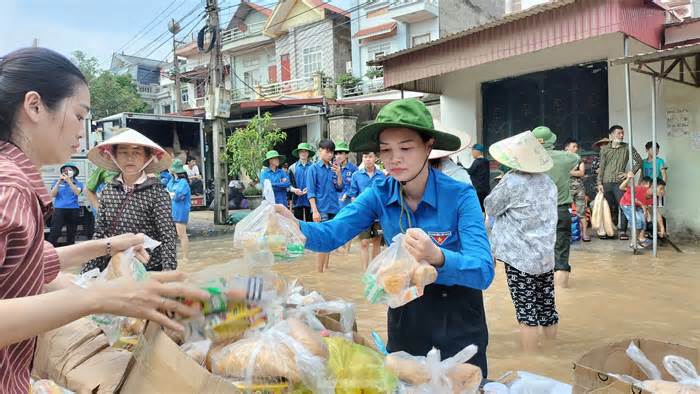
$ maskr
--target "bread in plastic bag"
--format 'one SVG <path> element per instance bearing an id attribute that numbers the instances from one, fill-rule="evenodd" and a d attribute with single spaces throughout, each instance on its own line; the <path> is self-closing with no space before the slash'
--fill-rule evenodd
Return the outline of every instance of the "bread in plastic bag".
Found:
<path id="1" fill-rule="evenodd" d="M 387 356 L 385 365 L 388 370 L 393 373 L 404 383 L 401 391 L 407 393 L 425 394 L 436 393 L 473 394 L 478 392 L 482 377 L 482 373 L 479 367 L 465 363 L 476 354 L 478 348 L 474 345 L 470 345 L 452 357 L 441 361 L 440 351 L 434 348 L 425 356 L 413 356 L 405 352 L 392 353 Z"/>
<path id="2" fill-rule="evenodd" d="M 31 381 L 31 384 L 29 394 L 73 394 L 73 392 L 60 386 L 53 381 L 52 380 L 42 379 L 43 380 Z"/>
<path id="3" fill-rule="evenodd" d="M 327 364 L 329 372 L 336 382 L 335 393 L 340 394 L 367 394 L 394 393 L 398 384 L 398 379 L 384 367 L 384 357 L 375 351 L 369 348 L 340 337 L 325 338 L 329 351 L 329 356 Z"/>
<path id="4" fill-rule="evenodd" d="M 363 280 L 365 287 L 365 298 L 372 303 L 384 303 L 393 309 L 404 305 L 423 295 L 425 286 L 434 282 L 437 278 L 437 272 L 434 267 L 424 262 L 418 262 L 409 254 L 404 245 L 405 234 L 398 234 L 393 239 L 391 245 L 379 254 L 369 265 L 364 275 Z"/>
<path id="5" fill-rule="evenodd" d="M 277 261 L 293 259 L 303 255 L 306 238 L 301 232 L 297 224 L 291 219 L 279 214 L 275 210 L 275 201 L 270 180 L 265 180 L 263 193 L 264 199 L 260 206 L 254 210 L 247 216 L 236 224 L 234 235 L 234 248 L 242 249 L 247 256 L 255 256 L 262 251 L 269 251 L 274 255 Z"/>
<path id="6" fill-rule="evenodd" d="M 296 339 L 293 335 L 294 327 L 287 321 L 283 321 L 275 325 L 254 333 L 250 336 L 222 348 L 211 356 L 211 369 L 213 373 L 233 380 L 238 380 L 248 384 L 253 384 L 261 382 L 278 382 L 281 378 L 294 385 L 302 383 L 314 393 L 332 393 L 335 385 L 329 378 L 324 359 L 314 354 Z"/>
<path id="7" fill-rule="evenodd" d="M 180 347 L 182 351 L 200 365 L 204 365 L 209 351 L 212 346 L 212 341 L 207 339 L 205 340 L 187 343 L 184 344 Z"/>

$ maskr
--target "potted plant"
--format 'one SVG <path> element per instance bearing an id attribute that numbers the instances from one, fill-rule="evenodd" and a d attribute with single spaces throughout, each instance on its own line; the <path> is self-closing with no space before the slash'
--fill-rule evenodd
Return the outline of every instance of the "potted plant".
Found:
<path id="1" fill-rule="evenodd" d="M 383 68 L 381 67 L 370 67 L 366 73 L 365 76 L 370 79 L 373 79 L 383 77 Z"/>
<path id="2" fill-rule="evenodd" d="M 273 128 L 271 114 L 265 113 L 262 118 L 254 116 L 244 128 L 238 128 L 228 137 L 225 150 L 220 159 L 228 164 L 229 174 L 244 174 L 249 180 L 243 194 L 248 199 L 250 210 L 258 207 L 262 199 L 262 188 L 259 182 L 259 177 L 262 170 L 266 152 L 286 139 L 286 133 L 277 128 Z"/>

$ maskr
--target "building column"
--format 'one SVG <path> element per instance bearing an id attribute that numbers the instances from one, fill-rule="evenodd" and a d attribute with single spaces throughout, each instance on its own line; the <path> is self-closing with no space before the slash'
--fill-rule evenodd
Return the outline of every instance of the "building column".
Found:
<path id="1" fill-rule="evenodd" d="M 328 115 L 329 136 L 334 142 L 343 141 L 349 143 L 352 138 L 357 132 L 357 124 L 358 116 L 344 112 L 339 113 L 332 113 Z M 351 154 L 349 158 L 351 162 L 358 164 L 354 154 Z"/>

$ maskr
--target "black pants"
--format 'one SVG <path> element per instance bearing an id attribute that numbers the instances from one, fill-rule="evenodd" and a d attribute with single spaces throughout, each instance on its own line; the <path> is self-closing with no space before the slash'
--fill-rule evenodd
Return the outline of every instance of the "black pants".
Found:
<path id="1" fill-rule="evenodd" d="M 51 224 L 51 228 L 48 241 L 55 246 L 56 246 L 62 232 L 63 227 L 67 226 L 67 240 L 66 245 L 71 245 L 75 243 L 75 239 L 80 212 L 80 208 L 72 209 L 74 208 L 54 208 Z"/>
<path id="2" fill-rule="evenodd" d="M 564 271 L 571 272 L 571 267 L 569 264 L 569 259 L 571 239 L 571 228 L 572 222 L 571 215 L 569 211 L 570 204 L 559 205 L 557 209 L 558 215 L 558 219 L 556 229 L 556 236 L 554 252 L 555 254 L 555 271 Z"/>
<path id="3" fill-rule="evenodd" d="M 293 209 L 293 213 L 296 218 L 301 221 L 310 222 L 314 221 L 313 220 L 313 219 L 310 207 L 294 207 Z"/>
<path id="4" fill-rule="evenodd" d="M 477 191 L 477 195 L 481 208 L 482 212 L 485 212 L 484 205 L 484 201 L 487 196 L 488 196 L 489 192 L 489 191 L 484 192 L 482 191 Z"/>
<path id="5" fill-rule="evenodd" d="M 605 183 L 603 186 L 604 192 L 604 196 L 607 201 L 610 208 L 612 221 L 614 225 L 618 226 L 618 218 L 620 219 L 619 228 L 620 232 L 626 232 L 628 227 L 628 220 L 624 214 L 620 215 L 619 200 L 624 196 L 624 191 L 620 190 L 618 183 Z"/>
<path id="6" fill-rule="evenodd" d="M 478 352 L 468 363 L 479 366 L 485 378 L 488 374 L 486 352 L 488 341 L 488 333 L 481 291 L 460 286 L 433 285 L 426 286 L 424 295 L 405 305 L 388 311 L 388 338 L 387 351 L 392 352 L 405 351 L 415 356 L 424 356 L 434 347 L 440 350 L 442 359 L 451 357 L 471 344 L 478 346 Z"/>

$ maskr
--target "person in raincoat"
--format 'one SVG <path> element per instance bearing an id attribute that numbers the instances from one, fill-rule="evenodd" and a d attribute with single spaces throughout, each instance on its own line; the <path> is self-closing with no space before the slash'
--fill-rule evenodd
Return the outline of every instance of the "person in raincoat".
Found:
<path id="1" fill-rule="evenodd" d="M 174 159 L 172 165 L 171 170 L 174 175 L 168 183 L 167 188 L 172 200 L 172 215 L 175 225 L 178 237 L 179 237 L 183 255 L 187 256 L 189 243 L 187 232 L 187 225 L 189 221 L 189 214 L 191 207 L 191 191 L 186 168 L 180 159 Z"/>
<path id="2" fill-rule="evenodd" d="M 275 196 L 275 202 L 286 206 L 288 205 L 287 194 L 287 190 L 290 186 L 289 175 L 280 166 L 286 159 L 284 155 L 280 155 L 276 150 L 269 150 L 266 154 L 263 164 L 265 167 L 262 172 L 260 178 L 260 183 L 264 188 L 264 181 L 269 179 Z"/>

